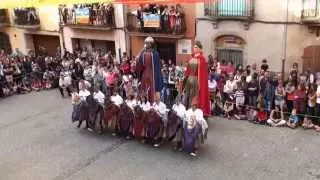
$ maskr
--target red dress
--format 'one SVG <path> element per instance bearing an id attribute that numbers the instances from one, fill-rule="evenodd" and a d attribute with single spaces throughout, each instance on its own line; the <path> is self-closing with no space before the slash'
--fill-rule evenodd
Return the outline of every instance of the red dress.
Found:
<path id="1" fill-rule="evenodd" d="M 153 103 L 154 96 L 155 92 L 154 84 L 153 79 L 154 81 L 153 67 L 152 56 L 152 52 L 145 52 L 144 55 L 144 62 L 143 73 L 141 79 L 141 91 L 148 94 L 148 101 L 152 103 Z"/>
<path id="2" fill-rule="evenodd" d="M 198 72 L 197 70 L 198 86 L 199 90 L 198 93 L 198 97 L 199 107 L 203 112 L 206 117 L 210 116 L 210 103 L 209 96 L 210 98 L 208 83 L 208 68 L 207 63 L 204 56 L 202 52 L 198 55 L 192 54 L 192 57 L 197 59 L 198 61 Z M 188 64 L 185 74 L 185 77 L 192 75 L 192 72 Z"/>

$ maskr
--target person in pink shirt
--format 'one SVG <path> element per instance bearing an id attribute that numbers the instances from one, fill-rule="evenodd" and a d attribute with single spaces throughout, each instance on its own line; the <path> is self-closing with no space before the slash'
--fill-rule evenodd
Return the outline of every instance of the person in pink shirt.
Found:
<path id="1" fill-rule="evenodd" d="M 235 66 L 234 66 L 232 61 L 229 61 L 227 66 L 226 69 L 227 74 L 231 74 L 232 73 L 233 74 L 236 70 Z"/>

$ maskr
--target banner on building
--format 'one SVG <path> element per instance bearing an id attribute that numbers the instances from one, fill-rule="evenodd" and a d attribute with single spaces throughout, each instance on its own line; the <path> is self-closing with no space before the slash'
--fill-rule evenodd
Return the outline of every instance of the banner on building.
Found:
<path id="1" fill-rule="evenodd" d="M 143 13 L 143 15 L 144 27 L 149 28 L 160 28 L 160 15 L 156 14 Z"/>
<path id="2" fill-rule="evenodd" d="M 192 40 L 190 39 L 182 39 L 178 40 L 178 54 L 192 54 Z"/>
<path id="3" fill-rule="evenodd" d="M 77 8 L 76 10 L 75 8 L 76 19 L 76 23 L 79 24 L 89 24 L 89 8 Z"/>

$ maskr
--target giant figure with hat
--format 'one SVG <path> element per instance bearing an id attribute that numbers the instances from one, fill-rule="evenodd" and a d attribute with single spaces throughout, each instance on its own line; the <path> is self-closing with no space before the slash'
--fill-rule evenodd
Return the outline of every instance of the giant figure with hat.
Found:
<path id="1" fill-rule="evenodd" d="M 147 94 L 147 96 L 148 100 L 152 103 L 154 100 L 154 96 L 156 92 L 161 92 L 163 85 L 160 60 L 159 54 L 152 46 L 154 42 L 153 38 L 149 36 L 145 40 L 145 45 L 143 49 L 141 51 L 138 56 L 137 68 L 138 74 L 139 72 L 140 86 L 139 91 L 143 91 L 142 92 Z"/>

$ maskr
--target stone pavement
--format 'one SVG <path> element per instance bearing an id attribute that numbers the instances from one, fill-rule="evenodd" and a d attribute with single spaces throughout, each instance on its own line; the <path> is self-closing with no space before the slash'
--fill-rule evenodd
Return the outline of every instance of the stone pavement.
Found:
<path id="1" fill-rule="evenodd" d="M 222 179 L 258 180 L 289 179 L 320 179 L 320 136 L 313 132 L 300 129 L 294 130 L 286 128 L 273 128 L 251 124 L 245 121 L 228 120 L 219 118 L 211 118 L 209 122 L 208 142 L 202 146 L 199 157 L 193 158 L 181 153 L 172 150 L 172 146 L 167 144 L 158 149 L 134 141 L 130 141 L 110 136 L 110 134 L 98 135 L 75 127 L 71 122 L 71 100 L 68 98 L 62 99 L 56 89 L 51 91 L 37 92 L 24 95 L 18 95 L 0 100 L 0 180 L 114 180 L 140 179 L 145 180 L 176 180 L 180 179 L 187 180 L 197 179 L 201 180 Z"/>

